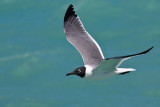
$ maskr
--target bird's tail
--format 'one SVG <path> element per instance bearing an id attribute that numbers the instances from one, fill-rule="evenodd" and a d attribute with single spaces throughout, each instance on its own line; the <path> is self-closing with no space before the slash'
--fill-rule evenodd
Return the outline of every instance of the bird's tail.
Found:
<path id="1" fill-rule="evenodd" d="M 131 71 L 135 71 L 135 69 L 131 68 L 117 68 L 117 71 L 114 71 L 118 74 L 125 74 L 130 72 Z"/>

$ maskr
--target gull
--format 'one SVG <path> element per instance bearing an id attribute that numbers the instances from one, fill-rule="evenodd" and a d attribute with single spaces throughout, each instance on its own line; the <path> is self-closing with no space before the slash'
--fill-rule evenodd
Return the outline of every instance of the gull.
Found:
<path id="1" fill-rule="evenodd" d="M 67 73 L 66 76 L 72 75 L 76 75 L 82 77 L 80 78 L 97 79 L 103 79 L 116 75 L 121 74 L 125 74 L 130 72 L 131 71 L 135 71 L 135 69 L 131 68 L 118 68 L 122 62 L 132 57 L 140 55 L 145 54 L 150 51 L 153 47 L 153 46 L 147 50 L 139 53 L 130 55 L 107 58 L 104 58 L 103 54 L 99 45 L 85 29 L 80 19 L 75 12 L 72 4 L 70 4 L 65 14 L 64 19 L 64 31 L 66 35 L 67 40 L 78 50 L 82 57 L 84 64 L 84 65 L 85 66 L 76 68 L 73 72 Z"/>

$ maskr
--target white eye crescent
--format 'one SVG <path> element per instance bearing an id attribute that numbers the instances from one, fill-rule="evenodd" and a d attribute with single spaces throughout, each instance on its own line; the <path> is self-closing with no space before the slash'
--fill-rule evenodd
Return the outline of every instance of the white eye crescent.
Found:
<path id="1" fill-rule="evenodd" d="M 79 68 L 78 70 L 79 74 L 81 71 Z"/>

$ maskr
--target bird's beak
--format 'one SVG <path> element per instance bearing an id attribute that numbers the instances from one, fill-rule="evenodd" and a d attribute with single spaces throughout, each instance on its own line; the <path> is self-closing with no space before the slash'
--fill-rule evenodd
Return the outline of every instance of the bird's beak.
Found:
<path id="1" fill-rule="evenodd" d="M 67 76 L 76 74 L 73 72 L 71 72 L 67 74 L 65 75 Z"/>

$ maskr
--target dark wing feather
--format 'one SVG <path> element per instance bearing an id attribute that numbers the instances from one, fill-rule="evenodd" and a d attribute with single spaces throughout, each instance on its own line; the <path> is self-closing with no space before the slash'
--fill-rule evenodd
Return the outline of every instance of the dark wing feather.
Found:
<path id="1" fill-rule="evenodd" d="M 152 47 L 142 52 L 135 54 L 123 56 L 113 57 L 104 59 L 104 60 L 108 60 L 108 64 L 109 62 L 112 66 L 117 67 L 124 61 L 134 56 L 142 55 L 148 53 L 153 47 L 152 45 Z"/>

